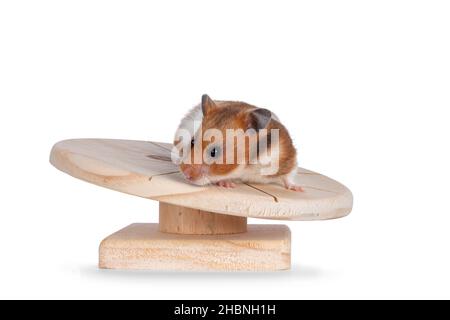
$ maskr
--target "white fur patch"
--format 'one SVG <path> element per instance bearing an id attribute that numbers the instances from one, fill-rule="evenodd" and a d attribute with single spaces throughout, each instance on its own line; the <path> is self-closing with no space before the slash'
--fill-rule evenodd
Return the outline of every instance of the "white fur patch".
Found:
<path id="1" fill-rule="evenodd" d="M 181 121 L 176 132 L 175 139 L 176 140 L 179 136 L 181 130 L 187 130 L 191 135 L 193 137 L 200 127 L 203 117 L 202 109 L 201 108 L 201 104 L 198 104 L 189 111 L 184 117 Z"/>
<path id="2" fill-rule="evenodd" d="M 203 116 L 201 105 L 202 104 L 198 104 L 189 111 L 184 117 L 181 121 L 177 129 L 175 134 L 174 141 L 180 140 L 182 133 L 189 132 L 191 138 L 194 137 L 197 132 L 200 128 L 202 122 Z M 176 164 L 180 164 L 184 160 L 180 156 L 182 150 L 186 150 L 190 149 L 190 141 L 184 140 L 173 147 L 171 154 L 172 161 Z M 187 157 L 188 153 L 184 156 Z"/>

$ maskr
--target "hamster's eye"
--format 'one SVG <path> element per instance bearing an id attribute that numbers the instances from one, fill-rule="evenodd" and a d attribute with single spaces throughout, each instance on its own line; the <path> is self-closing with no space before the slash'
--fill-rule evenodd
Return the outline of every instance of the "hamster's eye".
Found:
<path id="1" fill-rule="evenodd" d="M 211 157 L 214 158 L 217 156 L 218 152 L 217 148 L 212 148 L 210 152 Z"/>
<path id="2" fill-rule="evenodd" d="M 194 147 L 195 143 L 194 137 L 193 139 L 192 137 L 191 143 L 191 147 Z"/>

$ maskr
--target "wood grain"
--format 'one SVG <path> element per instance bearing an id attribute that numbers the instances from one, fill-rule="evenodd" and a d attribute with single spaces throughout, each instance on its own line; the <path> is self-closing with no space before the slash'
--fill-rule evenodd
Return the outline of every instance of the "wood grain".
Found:
<path id="1" fill-rule="evenodd" d="M 247 232 L 247 217 L 242 217 L 206 212 L 201 210 L 177 206 L 160 202 L 159 209 L 159 230 L 162 232 L 181 234 L 190 234 L 205 235 L 232 234 Z"/>
<path id="2" fill-rule="evenodd" d="M 230 235 L 184 235 L 159 232 L 157 224 L 133 224 L 102 240 L 99 251 L 99 267 L 109 269 L 137 269 L 160 270 L 205 271 L 266 271 L 285 270 L 290 268 L 290 232 L 288 227 L 281 225 L 248 225 L 248 232 Z"/>
<path id="3" fill-rule="evenodd" d="M 352 209 L 352 194 L 345 186 L 336 181 L 318 173 L 300 168 L 295 180 L 304 188 L 306 192 L 298 192 L 287 190 L 278 185 L 239 184 L 235 189 L 226 189 L 214 186 L 199 187 L 187 183 L 170 159 L 171 144 L 143 141 L 100 139 L 77 139 L 61 141 L 53 147 L 50 157 L 51 163 L 57 168 L 75 177 L 110 189 L 175 205 L 211 212 L 246 217 L 288 220 L 316 220 L 331 219 L 346 216 Z"/>

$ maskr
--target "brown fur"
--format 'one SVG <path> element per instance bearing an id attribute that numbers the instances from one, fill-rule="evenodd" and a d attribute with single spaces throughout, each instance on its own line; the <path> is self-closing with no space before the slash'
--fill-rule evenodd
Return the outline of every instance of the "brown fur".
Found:
<path id="1" fill-rule="evenodd" d="M 241 129 L 245 131 L 251 126 L 251 120 L 249 116 L 249 111 L 256 109 L 256 107 L 243 102 L 227 101 L 211 101 L 208 101 L 207 110 L 204 109 L 204 115 L 202 123 L 202 128 L 203 132 L 209 129 L 213 128 L 221 130 L 224 138 L 227 129 Z M 279 171 L 271 177 L 281 176 L 290 173 L 296 164 L 296 151 L 293 145 L 292 140 L 286 128 L 279 122 L 272 118 L 267 126 L 268 132 L 272 129 L 279 129 L 280 147 Z M 226 147 L 224 144 L 222 153 L 223 159 L 223 164 L 218 164 L 214 163 L 210 165 L 209 172 L 212 175 L 219 176 L 228 174 L 238 166 L 237 161 L 237 151 L 235 142 L 235 159 L 234 164 L 226 164 L 225 158 L 226 152 Z M 249 140 L 247 136 L 246 145 L 246 155 L 245 162 L 249 163 Z M 202 147 L 203 152 L 210 143 L 209 141 L 203 141 Z M 191 152 L 191 159 L 193 162 L 193 152 Z M 182 165 L 181 169 L 184 170 L 185 165 Z M 270 143 L 270 138 L 267 142 Z"/>

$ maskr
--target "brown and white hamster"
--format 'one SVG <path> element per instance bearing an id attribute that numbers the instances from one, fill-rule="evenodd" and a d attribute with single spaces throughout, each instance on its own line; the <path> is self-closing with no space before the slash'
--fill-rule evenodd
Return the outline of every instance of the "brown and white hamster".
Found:
<path id="1" fill-rule="evenodd" d="M 177 130 L 172 157 L 179 165 L 180 170 L 189 182 L 199 185 L 214 184 L 228 188 L 234 187 L 236 182 L 263 183 L 278 183 L 283 185 L 288 189 L 296 191 L 303 191 L 301 187 L 295 184 L 293 179 L 297 171 L 296 149 L 287 130 L 281 123 L 276 115 L 266 109 L 259 108 L 243 102 L 231 101 L 213 101 L 208 95 L 203 95 L 201 103 L 193 108 L 182 120 Z M 225 137 L 235 132 L 246 132 L 244 139 L 239 141 L 238 134 L 226 141 Z M 214 137 L 205 137 L 207 132 L 214 132 Z M 243 141 L 246 142 L 242 148 L 237 145 Z M 200 156 L 199 159 L 194 157 L 197 151 Z M 238 158 L 240 151 L 243 157 Z M 226 153 L 231 151 L 231 157 Z"/>

